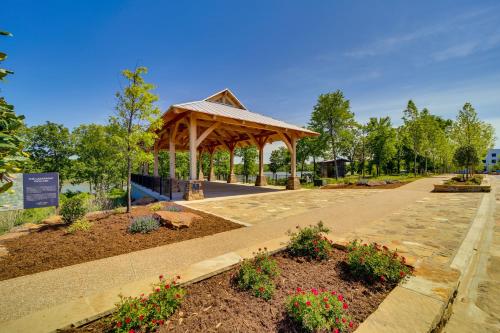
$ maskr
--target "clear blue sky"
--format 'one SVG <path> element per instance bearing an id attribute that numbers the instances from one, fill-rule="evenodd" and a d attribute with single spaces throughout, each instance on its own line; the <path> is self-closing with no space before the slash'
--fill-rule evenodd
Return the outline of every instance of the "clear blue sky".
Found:
<path id="1" fill-rule="evenodd" d="M 166 109 L 170 104 L 200 99 L 226 87 L 230 88 L 250 110 L 300 125 L 305 125 L 318 94 L 339 89 L 343 90 L 359 120 L 364 121 L 370 117 L 390 115 L 397 125 L 408 99 L 413 98 L 419 107 L 427 107 L 435 113 L 452 119 L 466 100 L 472 102 L 481 118 L 493 124 L 500 137 L 500 1 L 182 1 L 39 1 L 3 1 L 0 15 L 0 28 L 14 33 L 14 38 L 1 38 L 0 48 L 10 55 L 4 64 L 16 72 L 3 86 L 2 93 L 16 106 L 17 112 L 26 115 L 28 124 L 38 124 L 47 120 L 63 123 L 71 128 L 81 123 L 105 123 L 115 104 L 114 93 L 121 87 L 120 70 L 142 64 L 150 69 L 147 80 L 157 85 L 161 108 Z"/>

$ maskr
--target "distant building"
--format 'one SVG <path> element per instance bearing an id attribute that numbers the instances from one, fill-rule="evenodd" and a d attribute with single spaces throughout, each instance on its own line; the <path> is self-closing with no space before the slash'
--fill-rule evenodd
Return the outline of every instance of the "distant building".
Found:
<path id="1" fill-rule="evenodd" d="M 486 156 L 482 161 L 484 165 L 484 170 L 486 171 L 490 171 L 491 167 L 499 162 L 500 162 L 500 149 L 489 149 Z"/>
<path id="2" fill-rule="evenodd" d="M 320 174 L 322 178 L 335 178 L 335 165 L 334 160 L 328 160 L 324 161 L 318 162 L 320 166 Z M 340 157 L 337 161 L 338 177 L 344 177 L 346 173 L 346 162 L 349 162 L 349 160 L 341 158 Z"/>

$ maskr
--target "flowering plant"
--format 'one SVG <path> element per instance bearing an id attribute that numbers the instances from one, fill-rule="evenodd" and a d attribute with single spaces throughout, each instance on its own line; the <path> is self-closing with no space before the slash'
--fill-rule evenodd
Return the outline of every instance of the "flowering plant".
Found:
<path id="1" fill-rule="evenodd" d="M 352 328 L 354 324 L 346 313 L 348 306 L 344 299 L 343 295 L 333 291 L 319 291 L 313 288 L 309 291 L 304 291 L 298 287 L 295 292 L 287 299 L 286 309 L 288 314 L 294 321 L 298 323 L 306 330 L 311 332 L 316 331 L 321 329 L 336 332 L 344 331 L 348 327 Z"/>
<path id="2" fill-rule="evenodd" d="M 294 233 L 288 232 L 291 237 L 288 247 L 289 253 L 294 256 L 300 256 L 318 260 L 322 260 L 327 259 L 332 249 L 332 242 L 322 235 L 322 233 L 328 233 L 329 229 L 325 227 L 321 221 L 316 225 L 303 228 L 302 229 L 297 226 L 298 232 Z"/>
<path id="3" fill-rule="evenodd" d="M 251 290 L 256 297 L 260 297 L 267 300 L 271 299 L 275 289 L 275 285 L 273 279 L 279 276 L 279 270 L 276 261 L 270 258 L 267 252 L 259 250 L 254 259 L 250 260 L 244 260 L 235 278 L 238 287 L 243 290 Z"/>
<path id="4" fill-rule="evenodd" d="M 177 280 L 181 278 L 178 277 L 168 281 L 160 274 L 160 282 L 153 286 L 153 292 L 147 296 L 143 294 L 139 297 L 124 297 L 120 296 L 121 300 L 117 305 L 117 310 L 112 316 L 112 323 L 114 332 L 120 333 L 127 332 L 153 331 L 165 322 L 175 311 L 180 306 L 185 295 L 185 290 L 177 285 Z"/>
<path id="5" fill-rule="evenodd" d="M 356 276 L 373 281 L 374 280 L 394 282 L 397 282 L 409 275 L 413 271 L 406 264 L 406 259 L 395 251 L 391 251 L 385 246 L 380 246 L 378 243 L 362 244 L 356 240 L 347 245 L 348 253 L 347 262 L 351 272 Z"/>

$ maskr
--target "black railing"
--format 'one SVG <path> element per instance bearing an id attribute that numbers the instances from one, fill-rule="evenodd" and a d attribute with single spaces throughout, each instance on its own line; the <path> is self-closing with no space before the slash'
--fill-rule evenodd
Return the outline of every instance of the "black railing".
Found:
<path id="1" fill-rule="evenodd" d="M 131 174 L 131 181 L 137 184 L 147 188 L 162 195 L 167 196 L 172 200 L 172 184 L 171 179 L 166 177 L 145 175 L 137 174 Z"/>

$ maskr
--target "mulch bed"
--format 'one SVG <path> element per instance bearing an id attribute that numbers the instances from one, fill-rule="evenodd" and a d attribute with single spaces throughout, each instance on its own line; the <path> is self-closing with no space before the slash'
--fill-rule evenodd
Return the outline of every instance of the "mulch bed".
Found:
<path id="1" fill-rule="evenodd" d="M 153 213 L 148 206 L 140 206 L 134 208 L 130 213 L 114 214 L 104 218 L 88 218 L 94 223 L 89 232 L 78 231 L 73 234 L 66 233 L 66 226 L 54 226 L 16 238 L 5 240 L 0 243 L 8 249 L 8 255 L 0 258 L 0 281 L 16 277 L 109 257 L 173 243 L 214 234 L 242 227 L 242 226 L 215 216 L 191 210 L 183 207 L 182 211 L 191 211 L 203 218 L 193 222 L 189 228 L 174 230 L 162 227 L 157 230 L 147 234 L 131 234 L 126 231 L 133 217 L 144 215 L 149 215 Z"/>
<path id="2" fill-rule="evenodd" d="M 163 333 L 170 332 L 302 332 L 302 330 L 286 316 L 284 304 L 289 293 L 299 287 L 306 289 L 312 288 L 334 290 L 343 294 L 349 306 L 348 312 L 355 324 L 351 331 L 355 330 L 370 314 L 374 312 L 395 285 L 367 284 L 350 276 L 345 265 L 346 252 L 339 250 L 334 250 L 331 260 L 320 262 L 314 262 L 289 257 L 285 251 L 274 256 L 282 273 L 277 282 L 277 288 L 272 300 L 268 301 L 252 296 L 249 292 L 238 291 L 231 281 L 236 272 L 237 268 L 220 274 L 203 281 L 187 286 L 187 295 L 181 307 L 159 331 Z M 109 318 L 104 318 L 85 326 L 65 331 L 66 333 L 99 332 L 105 332 L 110 329 Z"/>
<path id="3" fill-rule="evenodd" d="M 322 187 L 321 189 L 392 189 L 400 187 L 409 183 L 411 182 L 400 182 L 398 183 L 387 184 L 381 185 L 372 186 L 353 184 L 339 184 L 341 185 L 335 184 L 327 185 Z"/>

